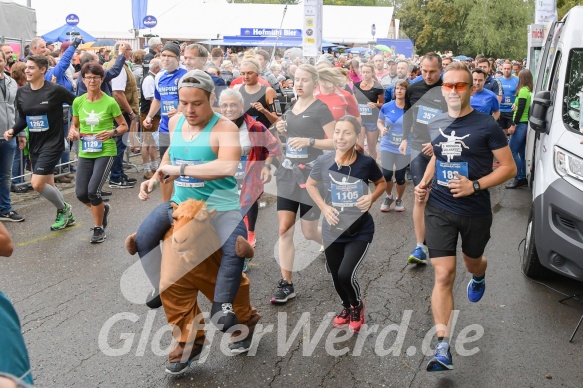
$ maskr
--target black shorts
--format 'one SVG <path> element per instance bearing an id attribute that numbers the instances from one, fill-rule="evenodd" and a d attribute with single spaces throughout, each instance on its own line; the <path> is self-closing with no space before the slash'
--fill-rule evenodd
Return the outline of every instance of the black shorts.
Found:
<path id="1" fill-rule="evenodd" d="M 513 112 L 501 112 L 498 121 L 497 121 L 500 126 L 503 130 L 507 130 L 509 128 L 513 125 Z"/>
<path id="2" fill-rule="evenodd" d="M 471 258 L 481 258 L 484 252 L 486 246 L 490 238 L 490 230 L 492 223 L 492 214 L 480 217 L 472 216 L 460 216 L 447 211 L 428 203 L 425 209 L 426 243 L 428 247 L 430 258 L 456 256 L 458 233 L 462 237 L 462 252 L 467 256 Z"/>
<path id="3" fill-rule="evenodd" d="M 62 151 L 42 151 L 35 154 L 30 154 L 30 157 L 32 165 L 32 173 L 35 175 L 50 175 L 54 174 L 55 165 L 59 164 L 62 155 Z"/>
<path id="4" fill-rule="evenodd" d="M 312 200 L 305 189 L 298 188 L 296 191 L 297 195 L 294 196 L 295 199 L 299 199 L 299 201 L 292 199 L 279 196 L 277 198 L 277 211 L 289 211 L 297 214 L 299 208 L 300 218 L 309 221 L 318 220 L 320 216 L 321 212 Z"/>
<path id="5" fill-rule="evenodd" d="M 159 153 L 161 160 L 168 149 L 170 144 L 170 136 L 168 132 L 159 132 Z"/>

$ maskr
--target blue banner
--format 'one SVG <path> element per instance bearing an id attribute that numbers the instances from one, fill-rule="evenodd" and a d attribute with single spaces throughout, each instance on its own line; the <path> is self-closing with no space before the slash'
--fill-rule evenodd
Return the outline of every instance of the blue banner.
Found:
<path id="1" fill-rule="evenodd" d="M 133 29 L 146 29 L 147 27 L 143 25 L 143 20 L 147 13 L 147 8 L 148 0 L 132 0 L 132 7 Z"/>

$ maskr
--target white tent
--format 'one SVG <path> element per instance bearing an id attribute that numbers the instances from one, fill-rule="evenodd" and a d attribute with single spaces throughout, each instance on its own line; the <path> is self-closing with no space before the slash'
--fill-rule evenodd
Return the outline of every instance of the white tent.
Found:
<path id="1" fill-rule="evenodd" d="M 148 5 L 148 13 L 158 18 L 158 25 L 151 31 L 165 39 L 201 40 L 221 38 L 225 36 L 239 35 L 242 28 L 279 28 L 283 18 L 282 29 L 302 29 L 303 5 L 288 5 L 284 16 L 285 5 L 261 4 L 231 4 L 224 0 L 151 0 Z M 31 5 L 37 10 L 38 32 L 41 35 L 63 24 L 67 15 L 73 13 L 79 16 L 81 26 L 95 37 L 130 38 L 134 36 L 132 31 L 131 2 L 127 0 L 101 0 L 97 3 L 74 0 L 56 0 L 46 1 L 34 0 Z M 394 7 L 329 6 L 324 6 L 323 21 L 323 38 L 336 43 L 366 43 L 372 39 L 371 26 L 375 24 L 377 38 L 387 38 Z M 142 29 L 141 34 L 149 32 Z"/>

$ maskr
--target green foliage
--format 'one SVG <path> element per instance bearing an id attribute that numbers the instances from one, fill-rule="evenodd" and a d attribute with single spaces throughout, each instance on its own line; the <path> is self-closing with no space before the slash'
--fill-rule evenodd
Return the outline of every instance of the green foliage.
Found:
<path id="1" fill-rule="evenodd" d="M 418 52 L 422 54 L 431 51 L 453 51 L 455 55 L 462 54 L 472 56 L 482 53 L 488 56 L 514 58 L 521 58 L 526 55 L 527 45 L 527 25 L 532 23 L 534 18 L 534 0 L 404 0 L 401 8 L 397 9 L 395 17 L 401 20 L 401 28 L 415 43 Z"/>
<path id="2" fill-rule="evenodd" d="M 573 7 L 578 5 L 582 5 L 580 0 L 557 0 L 558 18 L 560 20 L 564 17 L 567 12 Z"/>

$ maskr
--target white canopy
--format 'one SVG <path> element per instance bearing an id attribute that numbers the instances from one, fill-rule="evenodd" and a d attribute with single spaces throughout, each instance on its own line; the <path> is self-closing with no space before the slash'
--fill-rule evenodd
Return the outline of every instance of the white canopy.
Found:
<path id="1" fill-rule="evenodd" d="M 262 4 L 231 4 L 224 0 L 167 0 L 163 1 L 149 1 L 148 14 L 155 16 L 159 23 L 151 31 L 164 39 L 199 40 L 221 38 L 225 36 L 239 35 L 242 28 L 279 28 L 284 14 L 285 5 Z M 79 16 L 80 21 L 79 26 L 97 38 L 134 38 L 130 0 L 101 0 L 97 2 L 81 2 L 77 0 L 55 0 L 47 1 L 33 0 L 32 5 L 37 11 L 38 34 L 41 35 L 63 24 L 67 15 L 73 13 Z M 375 24 L 377 38 L 386 38 L 393 15 L 393 7 L 329 6 L 324 6 L 323 23 L 323 38 L 336 43 L 367 43 L 372 39 L 371 26 Z M 288 5 L 281 29 L 303 29 L 303 4 L 298 5 Z M 142 30 L 141 35 L 149 30 Z"/>

